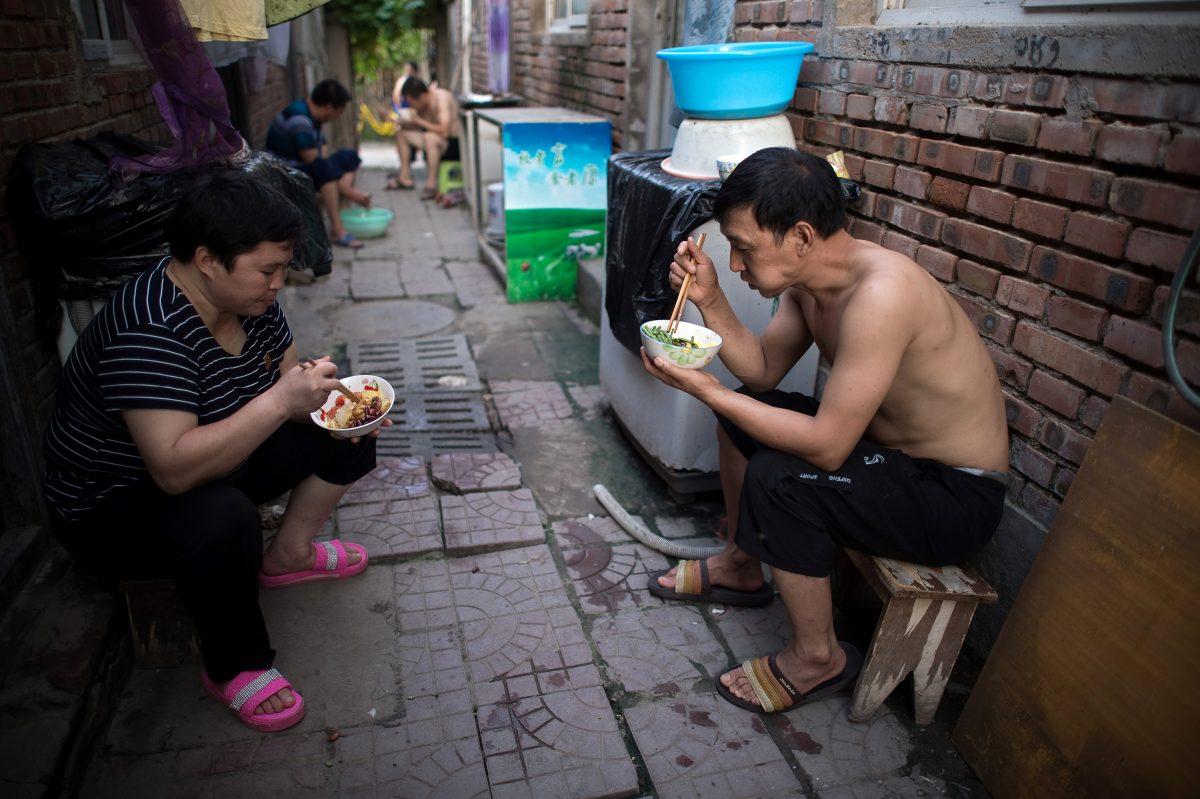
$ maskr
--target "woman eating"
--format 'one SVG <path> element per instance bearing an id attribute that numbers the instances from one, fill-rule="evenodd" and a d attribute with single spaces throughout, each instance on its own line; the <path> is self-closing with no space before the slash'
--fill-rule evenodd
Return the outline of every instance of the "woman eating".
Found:
<path id="1" fill-rule="evenodd" d="M 304 699 L 272 665 L 274 656 L 258 601 L 258 589 L 355 576 L 368 567 L 362 546 L 312 540 L 350 485 L 375 468 L 375 432 L 365 439 L 336 440 L 309 419 L 336 387 L 336 367 L 327 357 L 303 368 L 277 298 L 301 227 L 301 215 L 280 192 L 235 169 L 221 168 L 199 176 L 180 203 L 169 229 L 170 257 L 124 284 L 82 334 L 67 360 L 46 439 L 45 497 L 55 513 L 58 538 L 82 564 L 110 575 L 171 575 L 183 606 L 196 625 L 203 662 L 201 683 L 245 724 L 260 731 L 278 731 L 298 723 L 304 715 Z M 291 490 L 281 527 L 265 553 L 257 506 Z"/>

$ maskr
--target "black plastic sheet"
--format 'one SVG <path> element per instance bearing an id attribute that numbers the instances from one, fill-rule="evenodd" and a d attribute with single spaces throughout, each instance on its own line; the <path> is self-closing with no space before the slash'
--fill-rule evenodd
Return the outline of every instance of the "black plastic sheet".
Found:
<path id="1" fill-rule="evenodd" d="M 192 179 L 210 166 L 169 174 L 142 174 L 127 180 L 109 171 L 109 159 L 137 157 L 157 152 L 160 148 L 128 136 L 109 133 L 85 140 L 27 145 L 17 153 L 9 178 L 6 201 L 19 248 L 33 273 L 39 304 L 55 299 L 105 299 L 131 276 L 154 266 L 168 253 L 165 227 Z M 280 189 L 302 212 L 305 222 L 295 253 L 294 268 L 309 268 L 319 275 L 331 271 L 332 251 L 310 177 L 268 153 L 254 152 L 234 164 Z"/>
<path id="2" fill-rule="evenodd" d="M 713 203 L 721 184 L 719 180 L 699 181 L 673 177 L 662 170 L 659 164 L 670 155 L 670 150 L 615 154 L 608 160 L 608 207 L 605 305 L 611 329 L 616 339 L 632 352 L 637 353 L 641 345 L 639 329 L 644 322 L 669 317 L 677 295 L 668 285 L 669 269 L 677 244 L 695 227 L 712 218 Z"/>

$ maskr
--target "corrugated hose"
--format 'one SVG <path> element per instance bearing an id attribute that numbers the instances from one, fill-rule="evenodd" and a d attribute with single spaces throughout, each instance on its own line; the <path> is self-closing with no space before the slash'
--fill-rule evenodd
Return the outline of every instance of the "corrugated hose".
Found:
<path id="1" fill-rule="evenodd" d="M 672 541 L 652 532 L 625 510 L 622 506 L 602 484 L 595 484 L 592 490 L 600 503 L 620 526 L 641 543 L 663 554 L 673 557 L 689 559 L 705 559 L 719 554 L 724 550 L 723 546 L 707 546 L 687 545 Z"/>

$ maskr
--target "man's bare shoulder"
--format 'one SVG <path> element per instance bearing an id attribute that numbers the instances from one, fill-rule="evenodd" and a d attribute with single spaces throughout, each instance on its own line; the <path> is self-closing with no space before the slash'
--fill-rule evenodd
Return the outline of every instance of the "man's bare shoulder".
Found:
<path id="1" fill-rule="evenodd" d="M 863 325 L 896 333 L 909 329 L 928 300 L 929 276 L 919 265 L 903 255 L 867 242 L 858 242 L 860 246 L 853 254 L 860 277 L 847 300 L 842 317 L 843 324 Z"/>

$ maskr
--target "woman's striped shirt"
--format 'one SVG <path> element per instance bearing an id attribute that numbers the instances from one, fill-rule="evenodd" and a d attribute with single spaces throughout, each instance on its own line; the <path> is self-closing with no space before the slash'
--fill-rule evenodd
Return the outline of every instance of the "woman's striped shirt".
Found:
<path id="1" fill-rule="evenodd" d="M 66 361 L 54 413 L 45 437 L 46 471 L 43 487 L 49 504 L 68 520 L 78 521 L 109 495 L 148 477 L 147 470 L 120 413 L 131 409 L 175 409 L 195 414 L 202 425 L 225 419 L 278 381 L 280 359 L 293 340 L 285 318 L 277 302 L 260 316 L 241 319 L 247 340 L 240 355 L 231 355 L 219 345 L 190 302 L 164 272 L 171 259 L 167 259 L 123 285 L 82 334 Z"/>

